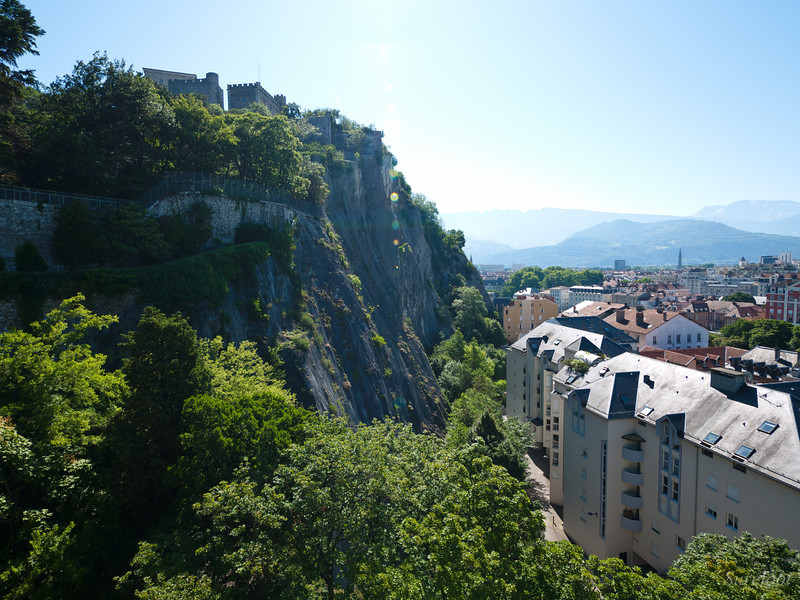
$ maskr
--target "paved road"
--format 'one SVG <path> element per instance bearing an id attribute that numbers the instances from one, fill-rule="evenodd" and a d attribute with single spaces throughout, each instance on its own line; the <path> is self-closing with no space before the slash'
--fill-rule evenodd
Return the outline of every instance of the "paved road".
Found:
<path id="1" fill-rule="evenodd" d="M 544 450 L 531 451 L 532 457 L 527 455 L 528 467 L 528 476 L 531 481 L 531 490 L 530 494 L 532 498 L 539 501 L 542 507 L 546 522 L 545 539 L 549 541 L 559 541 L 568 539 L 563 529 L 562 512 L 561 507 L 555 508 L 549 502 L 550 481 L 545 474 L 549 474 L 549 462 L 544 454 Z"/>

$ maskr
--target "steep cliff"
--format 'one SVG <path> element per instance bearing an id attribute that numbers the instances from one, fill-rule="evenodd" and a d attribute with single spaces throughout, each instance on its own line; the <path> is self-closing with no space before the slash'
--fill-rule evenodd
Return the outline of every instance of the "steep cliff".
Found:
<path id="1" fill-rule="evenodd" d="M 417 430 L 438 429 L 444 424 L 447 409 L 424 351 L 452 332 L 452 322 L 446 306 L 448 285 L 458 273 L 469 283 L 481 288 L 479 276 L 459 250 L 430 243 L 430 219 L 410 199 L 408 189 L 391 169 L 391 156 L 378 151 L 356 156 L 329 174 L 330 197 L 323 207 L 278 202 L 249 202 L 220 195 L 181 194 L 163 198 L 148 209 L 153 217 L 187 212 L 198 199 L 212 210 L 212 236 L 222 248 L 167 264 L 131 270 L 46 273 L 53 281 L 51 297 L 42 306 L 52 306 L 59 298 L 78 291 L 88 293 L 90 305 L 97 311 L 118 313 L 121 323 L 96 343 L 118 363 L 113 351 L 119 334 L 135 326 L 144 304 L 154 304 L 166 312 L 181 310 L 203 337 L 220 335 L 232 341 L 255 340 L 264 352 L 277 342 L 290 385 L 304 404 L 360 422 L 390 418 L 413 424 Z M 237 227 L 246 222 L 291 229 L 292 252 L 268 252 L 268 245 L 231 246 Z M 22 283 L 19 298 L 31 284 Z"/>
<path id="2" fill-rule="evenodd" d="M 234 287 L 216 309 L 201 301 L 190 313 L 191 322 L 205 336 L 221 333 L 233 340 L 251 339 L 266 343 L 277 335 L 290 383 L 304 403 L 325 412 L 346 415 L 353 423 L 389 418 L 411 423 L 418 429 L 435 429 L 443 426 L 446 412 L 444 401 L 426 357 L 425 346 L 430 347 L 452 331 L 450 316 L 436 289 L 437 278 L 446 282 L 452 273 L 462 273 L 470 282 L 480 285 L 477 275 L 460 252 L 435 260 L 424 233 L 419 212 L 392 173 L 388 156 L 359 157 L 329 179 L 331 193 L 327 204 L 315 215 L 288 209 L 282 216 L 257 205 L 246 206 L 227 198 L 207 198 L 214 210 L 214 236 L 226 242 L 240 222 L 256 222 L 275 226 L 280 221 L 292 224 L 294 243 L 294 276 L 279 267 L 271 257 L 257 265 L 254 277 Z M 183 210 L 180 199 L 166 199 L 151 210 L 158 213 Z M 434 272 L 433 262 L 448 265 L 442 272 Z"/>

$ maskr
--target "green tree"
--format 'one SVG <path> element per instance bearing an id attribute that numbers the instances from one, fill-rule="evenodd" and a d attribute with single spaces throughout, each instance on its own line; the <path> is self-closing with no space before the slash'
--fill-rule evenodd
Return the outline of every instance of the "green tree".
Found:
<path id="1" fill-rule="evenodd" d="M 155 182 L 167 164 L 168 137 L 175 125 L 175 119 L 164 90 L 160 90 L 152 80 L 126 67 L 124 61 L 110 61 L 106 55 L 95 54 L 89 62 L 78 61 L 71 74 L 56 79 L 41 95 L 31 116 L 32 128 L 31 152 L 25 160 L 25 175 L 30 184 L 40 187 L 122 198 L 135 198 Z"/>
<path id="2" fill-rule="evenodd" d="M 29 10 L 17 0 L 0 0 L 0 100 L 3 104 L 12 99 L 20 99 L 22 86 L 35 84 L 35 78 L 32 70 L 17 70 L 17 60 L 26 54 L 39 54 L 36 48 L 36 38 L 46 33 L 36 23 L 35 19 Z"/>
<path id="3" fill-rule="evenodd" d="M 221 115 L 212 115 L 198 97 L 189 95 L 172 96 L 169 101 L 175 120 L 175 127 L 170 129 L 169 146 L 169 159 L 174 169 L 186 171 L 203 171 L 211 173 L 224 172 L 233 159 L 236 151 L 234 134 L 230 126 Z"/>
<path id="4" fill-rule="evenodd" d="M 732 294 L 726 295 L 721 298 L 721 300 L 726 301 L 746 303 L 751 303 L 755 304 L 755 299 L 751 294 L 744 292 L 739 291 Z"/>
<path id="5" fill-rule="evenodd" d="M 720 329 L 720 336 L 713 340 L 721 346 L 727 345 L 747 349 L 751 349 L 758 345 L 775 348 L 790 348 L 794 330 L 791 324 L 781 321 L 769 319 L 749 320 L 740 319 Z"/>
<path id="6" fill-rule="evenodd" d="M 684 586 L 689 592 L 689 598 L 729 598 L 735 600 L 759 600 L 764 598 L 787 600 L 800 597 L 800 553 L 789 548 L 785 541 L 767 537 L 758 539 L 745 532 L 732 539 L 717 534 L 701 534 L 695 537 L 669 570 L 670 577 Z"/>
<path id="7" fill-rule="evenodd" d="M 130 390 L 130 396 L 114 426 L 112 439 L 115 456 L 113 477 L 118 487 L 119 509 L 126 511 L 130 526 L 147 527 L 168 513 L 176 498 L 175 481 L 168 474 L 168 469 L 176 463 L 180 454 L 181 416 L 185 399 L 210 391 L 210 375 L 196 333 L 179 313 L 168 317 L 153 307 L 146 307 L 136 329 L 125 335 L 121 346 L 127 356 L 123 360 L 123 371 Z"/>
<path id="8" fill-rule="evenodd" d="M 15 263 L 17 271 L 26 272 L 38 272 L 47 270 L 47 265 L 39 250 L 35 244 L 28 239 L 20 244 L 15 249 Z"/>
<path id="9" fill-rule="evenodd" d="M 81 200 L 73 199 L 61 207 L 55 218 L 56 226 L 53 233 L 52 240 L 53 254 L 56 261 L 69 268 L 98 262 L 97 226 L 87 204 Z"/>
<path id="10" fill-rule="evenodd" d="M 261 484 L 267 481 L 278 466 L 280 457 L 291 445 L 304 439 L 305 424 L 311 417 L 311 413 L 295 405 L 294 396 L 279 387 L 273 386 L 254 395 L 236 396 L 223 399 L 206 395 L 192 397 L 184 403 L 182 418 L 182 433 L 180 437 L 182 452 L 177 467 L 184 494 L 202 493 L 222 481 L 231 479 L 236 469 L 244 463 L 249 465 L 252 476 Z"/>
<path id="11" fill-rule="evenodd" d="M 124 397 L 125 387 L 121 374 L 108 372 L 104 367 L 105 356 L 91 353 L 85 337 L 90 330 L 105 328 L 116 319 L 94 315 L 83 307 L 81 296 L 65 301 L 41 321 L 32 323 L 30 332 L 12 331 L 0 335 L 0 530 L 0 595 L 9 598 L 38 598 L 61 597 L 75 589 L 87 569 L 75 544 L 75 523 L 84 524 L 93 518 L 102 497 L 93 462 L 106 425 L 116 412 Z"/>
<path id="12" fill-rule="evenodd" d="M 241 470 L 233 482 L 217 485 L 194 507 L 196 520 L 184 534 L 156 543 L 143 544 L 122 583 L 142 595 L 169 584 L 208 582 L 227 597 L 380 598 L 466 598 L 511 597 L 528 568 L 529 549 L 538 546 L 544 523 L 519 483 L 485 457 L 470 451 L 448 452 L 435 437 L 413 434 L 408 427 L 377 423 L 352 430 L 340 422 L 321 420 L 311 430 L 305 444 L 290 446 L 286 463 L 278 468 L 272 484 L 260 488 Z"/>
<path id="13" fill-rule="evenodd" d="M 27 136 L 23 126 L 25 109 L 22 102 L 26 86 L 34 86 L 36 82 L 32 70 L 21 70 L 17 68 L 17 60 L 26 54 L 38 55 L 36 48 L 36 38 L 45 33 L 37 24 L 29 9 L 16 0 L 0 0 L 0 179 L 5 178 L 6 174 L 14 169 L 15 155 L 23 139 Z"/>
<path id="14" fill-rule="evenodd" d="M 143 208 L 133 203 L 125 203 L 118 208 L 105 211 L 101 214 L 99 222 L 98 245 L 101 262 L 117 266 L 138 266 L 158 263 L 166 259 L 169 253 L 169 247 L 160 228 L 158 222 L 154 219 L 147 217 Z"/>
<path id="15" fill-rule="evenodd" d="M 253 111 L 240 114 L 228 114 L 225 118 L 236 139 L 235 170 L 242 179 L 257 181 L 274 188 L 283 190 L 299 197 L 307 197 L 310 181 L 302 173 L 303 158 L 299 152 L 301 143 L 293 134 L 292 126 L 284 116 L 266 116 Z"/>

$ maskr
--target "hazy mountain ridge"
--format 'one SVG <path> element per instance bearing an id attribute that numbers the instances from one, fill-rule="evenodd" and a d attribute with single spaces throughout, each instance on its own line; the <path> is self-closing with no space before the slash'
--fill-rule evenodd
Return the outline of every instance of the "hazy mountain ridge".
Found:
<path id="1" fill-rule="evenodd" d="M 440 215 L 448 229 L 461 229 L 470 240 L 487 241 L 519 248 L 557 244 L 574 233 L 601 223 L 619 219 L 627 219 L 638 222 L 652 222 L 680 218 L 673 215 L 657 215 L 633 213 L 622 213 L 546 207 L 527 211 L 498 209 L 483 211 L 471 211 L 455 213 L 444 213 Z"/>
<path id="2" fill-rule="evenodd" d="M 506 264 L 521 263 L 540 266 L 559 265 L 573 267 L 594 267 L 613 266 L 615 259 L 624 259 L 630 265 L 677 265 L 678 251 L 682 250 L 684 264 L 736 262 L 743 255 L 753 261 L 761 255 L 785 252 L 800 253 L 800 237 L 772 235 L 739 230 L 720 223 L 691 219 L 677 219 L 652 223 L 640 223 L 622 219 L 592 227 L 572 235 L 561 243 L 487 256 L 485 262 Z"/>
<path id="3" fill-rule="evenodd" d="M 713 228 L 699 232 L 704 240 L 712 230 L 721 236 L 713 245 L 707 240 L 699 246 L 696 239 L 685 240 L 678 245 L 663 239 L 647 242 L 659 247 L 666 246 L 657 252 L 630 241 L 636 231 L 615 232 L 616 240 L 604 242 L 607 250 L 614 250 L 615 258 L 626 260 L 628 264 L 652 264 L 647 261 L 660 257 L 658 264 L 677 264 L 677 247 L 683 247 L 684 261 L 705 262 L 718 261 L 733 262 L 743 255 L 754 261 L 761 255 L 791 251 L 792 242 L 781 237 L 793 238 L 800 229 L 800 202 L 786 201 L 744 200 L 727 205 L 711 205 L 703 207 L 690 217 L 628 213 L 616 213 L 575 209 L 546 208 L 526 211 L 499 209 L 481 212 L 446 213 L 441 216 L 447 227 L 464 230 L 467 241 L 465 250 L 475 263 L 529 264 L 530 257 L 566 265 L 567 256 L 572 256 L 570 264 L 597 265 L 602 255 L 609 266 L 614 264 L 610 253 L 599 254 L 594 250 L 582 256 L 576 256 L 570 251 L 561 259 L 549 257 L 550 247 L 566 251 L 561 245 L 569 239 L 573 245 L 585 238 L 584 232 L 600 225 L 621 221 L 645 224 L 672 223 L 662 229 L 663 236 L 679 222 L 699 220 L 724 225 L 741 233 L 759 234 L 763 237 L 748 238 L 744 246 L 736 248 L 727 243 L 726 238 L 741 240 L 740 234 Z M 659 253 L 675 246 L 674 257 L 666 257 Z M 512 246 L 518 250 L 501 250 L 501 246 Z"/>

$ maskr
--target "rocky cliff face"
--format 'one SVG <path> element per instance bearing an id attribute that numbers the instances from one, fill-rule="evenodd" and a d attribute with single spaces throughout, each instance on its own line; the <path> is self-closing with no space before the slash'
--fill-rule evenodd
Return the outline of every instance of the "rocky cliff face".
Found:
<path id="1" fill-rule="evenodd" d="M 434 286 L 437 278 L 446 282 L 452 274 L 460 272 L 473 284 L 480 286 L 480 279 L 461 254 L 433 261 L 432 251 L 426 241 L 418 210 L 409 203 L 392 174 L 388 157 L 362 156 L 329 179 L 332 194 L 322 211 L 316 215 L 290 210 L 279 216 L 274 209 L 246 208 L 227 198 L 206 199 L 215 211 L 214 236 L 227 241 L 239 221 L 254 221 L 271 225 L 292 222 L 295 244 L 294 260 L 297 276 L 294 280 L 270 258 L 258 266 L 253 279 L 233 289 L 218 308 L 200 304 L 190 311 L 190 319 L 201 335 L 212 336 L 221 333 L 233 340 L 252 339 L 265 344 L 278 336 L 290 384 L 304 403 L 321 411 L 347 416 L 353 423 L 389 418 L 412 423 L 417 430 L 441 428 L 447 415 L 444 401 L 426 357 L 425 346 L 430 347 L 452 332 L 450 317 Z M 157 214 L 183 209 L 181 203 L 169 198 L 153 209 Z M 447 267 L 434 273 L 433 263 Z"/>
<path id="2" fill-rule="evenodd" d="M 390 156 L 372 153 L 349 162 L 329 178 L 330 198 L 324 207 L 306 211 L 270 203 L 246 203 L 221 196 L 198 198 L 212 207 L 213 237 L 229 244 L 239 224 L 248 221 L 276 227 L 291 226 L 295 243 L 293 270 L 271 256 L 258 260 L 250 275 L 231 282 L 224 297 L 213 300 L 197 296 L 159 307 L 169 312 L 179 307 L 202 337 L 221 335 L 233 341 L 255 340 L 263 350 L 277 340 L 291 387 L 306 406 L 347 417 L 354 423 L 390 418 L 413 424 L 418 431 L 443 427 L 447 409 L 424 351 L 452 332 L 451 318 L 440 295 L 454 273 L 461 273 L 470 284 L 480 287 L 480 278 L 461 253 L 432 250 L 427 242 L 420 214 L 391 173 Z M 155 296 L 146 289 L 128 290 L 123 307 L 114 297 L 88 299 L 95 310 L 119 314 L 120 324 L 96 341 L 99 347 L 113 356 L 116 336 L 135 326 L 144 304 Z M 149 210 L 155 216 L 185 211 L 198 197 L 166 197 Z M 179 273 L 180 265 L 170 263 L 168 272 L 180 296 L 185 278 L 205 276 L 205 272 Z"/>

